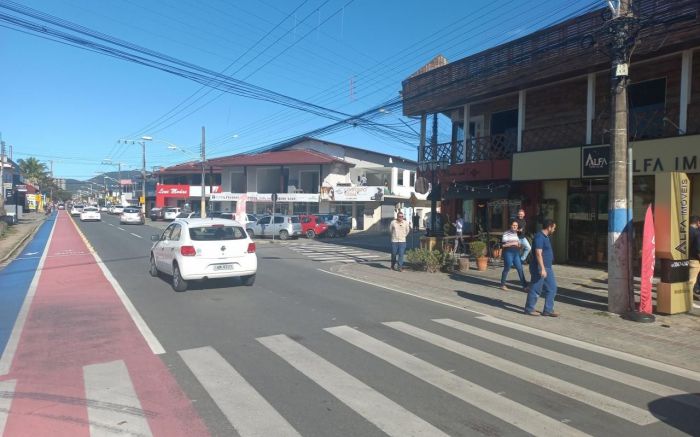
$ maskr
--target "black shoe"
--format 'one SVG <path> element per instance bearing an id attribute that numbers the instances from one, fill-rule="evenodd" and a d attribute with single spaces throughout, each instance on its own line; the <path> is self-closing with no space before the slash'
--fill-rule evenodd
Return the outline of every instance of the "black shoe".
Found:
<path id="1" fill-rule="evenodd" d="M 391 270 L 395 270 L 395 264 L 392 264 L 391 266 Z"/>

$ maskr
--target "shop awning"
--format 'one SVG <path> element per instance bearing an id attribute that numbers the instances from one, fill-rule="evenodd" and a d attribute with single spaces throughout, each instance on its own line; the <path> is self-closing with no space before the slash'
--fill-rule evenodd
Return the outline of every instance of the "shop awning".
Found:
<path id="1" fill-rule="evenodd" d="M 457 199 L 481 199 L 504 198 L 509 198 L 511 186 L 508 182 L 497 182 L 483 183 L 473 182 L 469 183 L 463 182 L 458 182 L 449 185 L 443 194 L 444 200 Z"/>

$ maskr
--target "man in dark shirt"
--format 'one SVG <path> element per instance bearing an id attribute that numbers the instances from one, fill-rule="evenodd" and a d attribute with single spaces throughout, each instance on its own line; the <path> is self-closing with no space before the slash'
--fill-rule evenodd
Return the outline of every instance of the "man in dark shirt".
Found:
<path id="1" fill-rule="evenodd" d="M 522 208 L 518 210 L 517 217 L 516 221 L 518 222 L 518 234 L 520 246 L 523 250 L 521 256 L 521 260 L 523 263 L 526 261 L 527 257 L 531 250 L 531 246 L 525 235 L 526 229 L 527 224 L 525 218 L 525 212 Z"/>
<path id="2" fill-rule="evenodd" d="M 534 256 L 530 264 L 531 283 L 528 292 L 524 313 L 528 315 L 539 315 L 553 317 L 558 317 L 560 314 L 553 312 L 554 301 L 557 290 L 557 285 L 552 266 L 554 258 L 550 237 L 556 231 L 556 223 L 550 219 L 545 219 L 543 223 L 542 230 L 535 235 L 533 242 Z M 535 310 L 535 305 L 544 288 L 545 295 L 545 302 L 543 310 L 541 313 Z"/>
<path id="3" fill-rule="evenodd" d="M 700 300 L 700 292 L 698 292 L 697 287 L 698 276 L 700 273 L 700 216 L 690 216 L 690 239 L 689 262 L 689 287 L 695 298 L 693 299 Z"/>

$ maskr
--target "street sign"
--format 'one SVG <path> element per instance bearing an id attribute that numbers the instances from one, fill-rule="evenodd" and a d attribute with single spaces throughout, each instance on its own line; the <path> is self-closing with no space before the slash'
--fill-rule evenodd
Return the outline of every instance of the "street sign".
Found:
<path id="1" fill-rule="evenodd" d="M 17 192 L 27 192 L 27 186 L 25 185 L 16 185 L 16 187 L 15 188 Z"/>
<path id="2" fill-rule="evenodd" d="M 6 189 L 12 189 L 13 184 L 10 182 L 5 182 L 4 184 L 3 182 L 3 187 Z"/>

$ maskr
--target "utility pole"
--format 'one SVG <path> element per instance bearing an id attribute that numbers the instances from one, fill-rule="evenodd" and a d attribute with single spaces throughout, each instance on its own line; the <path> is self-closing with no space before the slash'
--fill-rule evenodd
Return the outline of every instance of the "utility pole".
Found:
<path id="1" fill-rule="evenodd" d="M 632 153 L 628 139 L 628 108 L 627 87 L 629 80 L 628 69 L 634 42 L 633 28 L 637 25 L 631 6 L 632 0 L 619 0 L 617 9 L 613 9 L 613 17 L 609 24 L 612 35 L 611 102 L 611 138 L 609 170 L 608 253 L 608 310 L 613 313 L 622 314 L 634 309 L 633 279 L 632 270 L 633 250 L 632 185 Z"/>
<path id="2" fill-rule="evenodd" d="M 5 142 L 0 139 L 0 216 L 4 216 L 6 214 L 4 209 L 5 201 L 4 175 L 5 157 Z"/>
<path id="3" fill-rule="evenodd" d="M 202 218 L 206 218 L 206 208 L 205 185 L 205 161 L 206 157 L 205 150 L 205 128 L 203 125 L 201 131 L 202 136 L 200 153 L 201 155 L 201 193 L 200 214 Z"/>
<path id="4" fill-rule="evenodd" d="M 49 160 L 50 166 L 50 198 L 52 202 L 53 200 L 53 190 L 54 182 L 53 163 L 54 162 L 53 160 Z"/>

